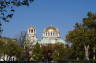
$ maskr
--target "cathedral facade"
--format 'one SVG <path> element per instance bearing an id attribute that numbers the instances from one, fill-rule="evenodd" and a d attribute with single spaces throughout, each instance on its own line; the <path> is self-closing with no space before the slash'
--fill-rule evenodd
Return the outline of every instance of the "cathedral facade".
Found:
<path id="1" fill-rule="evenodd" d="M 37 42 L 42 45 L 49 44 L 54 44 L 58 42 L 66 44 L 65 43 L 65 41 L 61 39 L 60 33 L 59 29 L 52 26 L 50 26 L 44 29 L 43 33 L 42 34 L 42 39 L 40 40 L 37 39 L 36 34 L 36 28 L 31 26 L 31 27 L 28 28 L 26 38 L 27 42 L 26 40 L 27 44 L 30 44 L 35 45 Z"/>

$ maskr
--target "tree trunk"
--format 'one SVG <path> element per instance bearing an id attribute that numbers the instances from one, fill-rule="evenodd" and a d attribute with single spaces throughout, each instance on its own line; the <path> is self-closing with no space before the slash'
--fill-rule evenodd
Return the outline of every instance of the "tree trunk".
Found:
<path id="1" fill-rule="evenodd" d="M 93 56 L 94 61 L 95 59 L 95 47 L 93 50 L 94 55 Z"/>
<path id="2" fill-rule="evenodd" d="M 88 52 L 89 48 L 89 45 L 85 46 L 87 45 L 84 46 L 85 50 L 85 59 L 88 60 L 89 60 L 89 50 Z"/>

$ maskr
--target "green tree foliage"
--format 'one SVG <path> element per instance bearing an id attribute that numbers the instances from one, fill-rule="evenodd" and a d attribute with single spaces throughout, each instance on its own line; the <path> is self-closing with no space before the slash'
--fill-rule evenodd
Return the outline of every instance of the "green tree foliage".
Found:
<path id="1" fill-rule="evenodd" d="M 83 19 L 83 24 L 86 28 L 91 29 L 96 29 L 96 14 L 91 12 L 88 12 L 87 17 Z"/>
<path id="2" fill-rule="evenodd" d="M 33 45 L 31 49 L 30 51 L 29 49 L 29 53 L 31 53 L 30 60 L 31 61 L 36 61 L 47 60 L 51 61 L 49 60 L 62 61 L 69 59 L 72 59 L 70 58 L 72 55 L 72 48 L 66 46 L 62 43 L 58 42 L 54 44 L 48 44 L 40 45 L 37 41 L 36 45 Z M 27 48 L 27 50 L 28 50 L 28 49 Z"/>
<path id="3" fill-rule="evenodd" d="M 9 22 L 9 20 L 13 17 L 15 10 L 16 7 L 25 6 L 29 6 L 30 3 L 34 1 L 32 0 L 0 0 L 0 37 L 1 35 L 3 30 L 2 29 L 2 23 L 5 22 Z"/>
<path id="4" fill-rule="evenodd" d="M 70 42 L 74 42 L 75 44 L 77 43 L 78 44 L 78 43 L 81 43 L 81 45 L 83 44 L 83 45 L 88 45 L 89 44 L 92 45 L 92 41 L 94 43 L 94 41 L 96 40 L 96 34 L 95 33 L 96 33 L 96 30 L 86 30 L 86 29 L 79 29 L 78 31 L 77 29 L 70 31 L 69 34 L 66 36 L 66 40 Z M 77 43 L 77 42 L 79 42 Z M 74 44 L 73 44 L 74 45 Z M 80 45 L 80 44 L 79 45 Z"/>
<path id="5" fill-rule="evenodd" d="M 39 43 L 37 42 L 36 46 L 35 44 L 32 51 L 32 55 L 31 60 L 36 61 L 41 61 L 43 58 L 43 50 Z"/>
<path id="6" fill-rule="evenodd" d="M 62 43 L 57 43 L 52 46 L 54 46 L 54 50 L 52 54 L 52 56 L 53 60 L 58 61 L 64 61 L 66 58 L 67 60 L 70 55 L 69 53 L 69 49 L 65 47 L 66 46 Z M 70 53 L 71 53 L 71 52 L 70 51 Z"/>
<path id="7" fill-rule="evenodd" d="M 87 15 L 88 17 L 83 19 L 83 23 L 82 24 L 76 23 L 75 25 L 75 29 L 74 29 L 70 31 L 69 32 L 66 37 L 66 41 L 68 42 L 72 42 L 72 47 L 75 54 L 74 56 L 77 57 L 78 56 L 80 58 L 84 58 L 84 46 L 90 45 L 88 46 L 90 46 L 89 51 L 90 49 L 90 53 L 88 54 L 92 55 L 92 50 L 93 48 L 96 44 L 96 14 L 90 12 L 89 11 Z"/>
<path id="8" fill-rule="evenodd" d="M 4 44 L 5 44 L 3 40 L 0 39 L 0 57 L 3 53 L 4 51 L 3 47 L 4 49 Z"/>
<path id="9" fill-rule="evenodd" d="M 17 41 L 12 39 L 6 38 L 0 38 L 0 52 L 1 56 L 6 54 L 10 56 L 16 56 L 18 60 L 22 55 L 23 51 L 23 48 L 20 47 L 16 42 Z"/>

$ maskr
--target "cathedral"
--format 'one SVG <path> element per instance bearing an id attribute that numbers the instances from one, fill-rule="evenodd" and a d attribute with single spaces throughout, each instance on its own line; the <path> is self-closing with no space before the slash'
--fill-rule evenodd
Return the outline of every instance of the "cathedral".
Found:
<path id="1" fill-rule="evenodd" d="M 62 40 L 60 36 L 60 32 L 59 29 L 52 26 L 50 26 L 44 29 L 43 33 L 42 34 L 42 39 L 40 40 L 37 39 L 36 34 L 36 28 L 31 26 L 31 27 L 28 28 L 26 36 L 26 41 L 27 39 L 26 44 L 28 44 L 35 45 L 37 42 L 42 45 L 50 44 L 54 44 L 58 42 L 66 44 L 64 40 Z"/>

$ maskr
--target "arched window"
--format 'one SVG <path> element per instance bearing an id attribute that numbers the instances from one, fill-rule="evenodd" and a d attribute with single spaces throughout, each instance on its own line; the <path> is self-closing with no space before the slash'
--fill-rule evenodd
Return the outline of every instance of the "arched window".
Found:
<path id="1" fill-rule="evenodd" d="M 47 37 L 47 32 L 46 35 Z"/>
<path id="2" fill-rule="evenodd" d="M 33 29 L 32 28 L 31 33 L 33 33 Z"/>
<path id="3" fill-rule="evenodd" d="M 52 37 L 52 33 L 51 31 L 51 35 Z"/>

